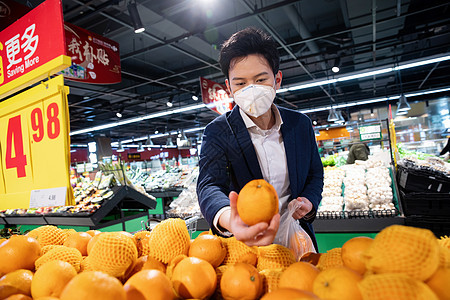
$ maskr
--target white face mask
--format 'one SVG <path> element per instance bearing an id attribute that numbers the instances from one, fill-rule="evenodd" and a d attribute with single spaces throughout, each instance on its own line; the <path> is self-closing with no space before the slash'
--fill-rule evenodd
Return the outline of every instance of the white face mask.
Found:
<path id="1" fill-rule="evenodd" d="M 258 117 L 262 115 L 267 112 L 270 108 L 272 104 L 276 94 L 275 90 L 272 86 L 262 85 L 249 85 L 237 91 L 234 95 L 234 100 L 239 107 L 247 114 L 254 117 Z"/>

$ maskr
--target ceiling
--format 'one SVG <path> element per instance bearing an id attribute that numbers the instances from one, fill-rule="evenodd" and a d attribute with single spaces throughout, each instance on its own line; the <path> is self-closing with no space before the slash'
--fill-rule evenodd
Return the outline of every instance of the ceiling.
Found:
<path id="1" fill-rule="evenodd" d="M 175 105 L 170 109 L 199 104 L 190 97 L 199 93 L 199 76 L 222 83 L 224 78 L 217 63 L 220 45 L 233 33 L 248 26 L 258 27 L 270 33 L 278 43 L 281 56 L 280 68 L 283 72 L 283 87 L 299 84 L 313 80 L 324 80 L 350 73 L 394 64 L 450 52 L 450 5 L 449 1 L 427 0 L 307 0 L 297 1 L 285 0 L 136 0 L 139 13 L 146 30 L 136 35 L 127 8 L 127 0 L 62 0 L 65 21 L 102 35 L 120 44 L 122 83 L 110 85 L 93 85 L 66 80 L 70 88 L 69 103 L 71 132 L 78 130 L 153 113 L 169 110 L 166 104 L 170 98 Z M 339 103 L 351 103 L 363 100 L 443 87 L 450 85 L 450 61 L 446 61 L 415 68 L 331 84 L 277 94 L 276 103 L 282 106 L 299 110 Z M 216 112 L 203 108 L 128 124 L 107 129 L 71 136 L 72 144 L 88 143 L 97 135 L 111 137 L 112 141 L 142 137 L 157 131 L 166 132 L 204 126 L 217 116 Z M 326 124 L 327 111 L 309 114 L 320 124 Z M 17 1 L 33 7 L 43 2 L 38 0 Z M 343 109 L 344 119 L 360 106 Z M 335 75 L 330 69 L 338 62 L 341 71 Z M 122 109 L 123 118 L 119 119 L 115 113 Z M 425 100 L 438 94 L 414 98 Z M 165 138 L 158 138 L 154 143 L 165 143 Z M 199 134 L 195 132 L 186 134 L 190 137 Z M 386 106 L 385 102 L 377 104 Z"/>

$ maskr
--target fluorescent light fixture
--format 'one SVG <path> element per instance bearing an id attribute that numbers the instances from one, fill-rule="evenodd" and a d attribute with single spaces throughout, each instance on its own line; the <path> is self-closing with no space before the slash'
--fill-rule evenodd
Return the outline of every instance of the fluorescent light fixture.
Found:
<path id="1" fill-rule="evenodd" d="M 139 142 L 137 151 L 139 152 L 143 152 L 144 150 L 142 142 Z"/>
<path id="2" fill-rule="evenodd" d="M 154 146 L 154 144 L 149 134 L 146 142 L 146 146 L 151 147 L 149 146 Z"/>
<path id="3" fill-rule="evenodd" d="M 439 62 L 443 61 L 450 60 L 450 55 L 447 53 L 433 56 L 431 56 L 425 59 L 413 60 L 399 64 L 398 66 L 384 66 L 380 68 L 373 69 L 369 69 L 363 72 L 354 72 L 347 75 L 338 77 L 334 79 L 327 80 L 321 79 L 311 81 L 298 85 L 282 88 L 276 91 L 279 93 L 283 93 L 296 90 L 319 86 L 331 83 L 340 82 L 351 80 L 383 74 L 388 73 L 394 71 L 412 68 L 425 65 Z"/>
<path id="4" fill-rule="evenodd" d="M 343 116 L 342 115 L 342 111 L 340 110 L 336 110 L 336 113 L 338 117 L 338 120 L 334 121 L 339 124 L 345 123 L 345 120 Z"/>
<path id="5" fill-rule="evenodd" d="M 117 152 L 123 152 L 124 150 L 121 140 L 120 142 L 119 140 Z"/>
<path id="6" fill-rule="evenodd" d="M 135 34 L 136 33 L 140 33 L 144 31 L 145 31 L 145 27 L 143 25 L 140 17 L 138 12 L 136 2 L 129 2 L 127 6 L 133 25 Z"/>

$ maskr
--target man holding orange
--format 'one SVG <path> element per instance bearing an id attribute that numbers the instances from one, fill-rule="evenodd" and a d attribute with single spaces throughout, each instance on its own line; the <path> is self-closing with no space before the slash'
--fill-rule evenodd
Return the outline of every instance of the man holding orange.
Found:
<path id="1" fill-rule="evenodd" d="M 281 87 L 282 74 L 279 68 L 279 55 L 276 43 L 265 32 L 252 28 L 247 28 L 232 35 L 222 46 L 219 60 L 222 70 L 226 77 L 226 85 L 236 104 L 232 111 L 218 117 L 205 128 L 199 164 L 200 170 L 197 188 L 199 203 L 204 216 L 214 233 L 226 236 L 234 235 L 237 239 L 251 246 L 271 244 L 276 236 L 280 220 L 280 214 L 276 214 L 269 223 L 262 222 L 249 226 L 244 223 L 237 212 L 236 205 L 238 194 L 245 184 L 254 179 L 264 179 L 272 185 L 278 194 L 280 213 L 285 211 L 290 202 L 297 201 L 302 204 L 293 215 L 309 235 L 317 249 L 312 223 L 321 199 L 323 184 L 323 167 L 317 149 L 314 132 L 309 118 L 301 113 L 274 105 L 275 91 Z"/>

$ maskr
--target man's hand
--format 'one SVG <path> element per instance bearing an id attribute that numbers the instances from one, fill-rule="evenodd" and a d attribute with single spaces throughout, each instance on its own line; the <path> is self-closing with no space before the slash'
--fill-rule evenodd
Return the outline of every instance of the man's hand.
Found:
<path id="1" fill-rule="evenodd" d="M 293 217 L 295 219 L 300 219 L 307 215 L 312 209 L 313 207 L 312 203 L 306 198 L 304 197 L 299 197 L 297 198 L 292 200 L 289 204 L 289 205 L 293 205 L 294 201 L 297 201 L 301 203 L 302 205 L 294 212 Z"/>
<path id="2" fill-rule="evenodd" d="M 272 243 L 278 230 L 280 219 L 280 215 L 276 214 L 271 220 L 270 224 L 263 222 L 250 226 L 246 225 L 242 220 L 239 215 L 237 211 L 237 202 L 238 194 L 235 192 L 231 192 L 229 196 L 230 200 L 230 206 L 231 210 L 229 216 L 229 220 L 227 228 L 234 235 L 236 239 L 243 242 L 249 246 L 263 246 L 268 245 Z"/>

